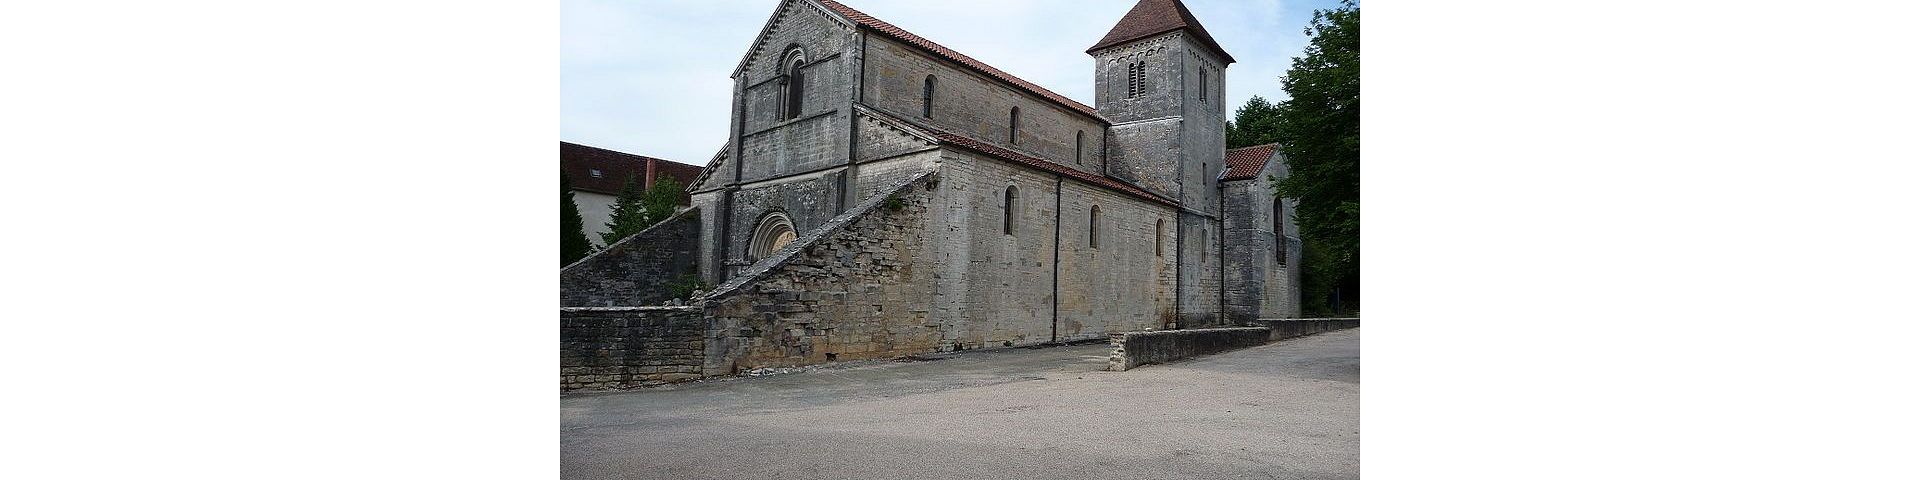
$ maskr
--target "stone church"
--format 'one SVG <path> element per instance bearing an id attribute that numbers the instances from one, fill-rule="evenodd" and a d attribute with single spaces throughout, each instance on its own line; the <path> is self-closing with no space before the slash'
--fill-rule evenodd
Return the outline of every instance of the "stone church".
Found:
<path id="1" fill-rule="evenodd" d="M 734 70 L 730 138 L 689 188 L 693 208 L 562 270 L 563 326 L 609 316 L 637 316 L 619 323 L 678 355 L 684 374 L 717 375 L 753 368 L 1103 338 L 1122 331 L 1234 325 L 1257 318 L 1297 317 L 1299 245 L 1289 200 L 1276 198 L 1266 179 L 1288 174 L 1274 145 L 1228 150 L 1224 143 L 1226 69 L 1235 61 L 1179 0 L 1141 0 L 1087 50 L 1095 69 L 1095 106 L 1085 105 L 833 0 L 786 0 L 777 7 Z"/>

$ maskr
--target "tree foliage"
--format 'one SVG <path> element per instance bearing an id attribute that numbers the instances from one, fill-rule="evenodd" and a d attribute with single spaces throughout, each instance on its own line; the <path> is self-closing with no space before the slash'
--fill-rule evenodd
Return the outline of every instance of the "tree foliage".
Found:
<path id="1" fill-rule="evenodd" d="M 1292 98 L 1278 104 L 1276 130 L 1281 148 L 1289 163 L 1289 177 L 1272 182 L 1279 195 L 1299 199 L 1296 218 L 1303 239 L 1329 257 L 1325 272 L 1317 272 L 1347 294 L 1341 302 L 1352 306 L 1357 297 L 1359 277 L 1360 47 L 1360 15 L 1358 7 L 1349 0 L 1336 9 L 1316 11 L 1305 32 L 1311 37 L 1303 55 L 1295 58 L 1282 84 Z"/>
<path id="2" fill-rule="evenodd" d="M 569 176 L 563 170 L 561 178 L 561 266 L 566 266 L 591 253 L 592 246 L 584 232 L 584 221 L 580 213 L 572 192 Z"/>
<path id="3" fill-rule="evenodd" d="M 1255 95 L 1244 105 L 1236 110 L 1234 119 L 1226 124 L 1226 148 L 1231 149 L 1279 142 L 1279 108 L 1262 97 Z"/>
<path id="4" fill-rule="evenodd" d="M 602 241 L 608 245 L 641 231 L 670 217 L 674 212 L 684 194 L 680 183 L 672 177 L 663 175 L 656 178 L 652 186 L 642 190 L 639 179 L 629 178 L 614 203 L 607 226 L 609 231 L 601 234 Z"/>
<path id="5" fill-rule="evenodd" d="M 643 203 L 646 213 L 643 221 L 649 226 L 663 221 L 674 213 L 685 195 L 684 188 L 674 177 L 662 175 L 656 178 L 654 184 L 645 193 Z"/>

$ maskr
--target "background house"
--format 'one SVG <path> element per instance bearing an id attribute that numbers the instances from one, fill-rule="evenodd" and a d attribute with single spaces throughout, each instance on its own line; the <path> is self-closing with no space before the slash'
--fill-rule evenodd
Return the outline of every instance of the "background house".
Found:
<path id="1" fill-rule="evenodd" d="M 642 188 L 650 188 L 658 178 L 672 177 L 682 185 L 690 185 L 699 177 L 703 167 L 561 141 L 560 146 L 561 167 L 570 178 L 576 204 L 582 216 L 587 237 L 594 245 L 605 246 L 599 234 L 607 232 L 613 205 L 629 178 L 640 180 Z M 681 205 L 687 205 L 687 198 L 683 195 Z"/>

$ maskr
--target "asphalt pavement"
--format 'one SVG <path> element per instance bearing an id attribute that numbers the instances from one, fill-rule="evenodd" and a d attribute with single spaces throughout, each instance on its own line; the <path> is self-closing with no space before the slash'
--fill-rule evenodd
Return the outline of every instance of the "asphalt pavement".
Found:
<path id="1" fill-rule="evenodd" d="M 1282 341 L 1258 347 L 1120 372 L 1104 372 L 1110 346 L 1103 344 L 961 352 L 908 361 L 846 362 L 768 376 L 725 378 L 628 391 L 568 394 L 561 398 L 561 473 L 566 479 L 636 479 L 1047 478 L 1088 479 L 1137 478 L 1347 479 L 1359 477 L 1359 329 L 1350 329 Z"/>

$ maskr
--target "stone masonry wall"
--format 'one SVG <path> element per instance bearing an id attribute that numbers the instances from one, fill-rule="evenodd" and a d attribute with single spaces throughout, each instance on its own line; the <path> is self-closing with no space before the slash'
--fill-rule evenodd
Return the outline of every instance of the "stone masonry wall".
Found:
<path id="1" fill-rule="evenodd" d="M 1062 165 L 1094 173 L 1101 172 L 1105 148 L 1105 122 L 1011 87 L 1002 82 L 935 58 L 913 47 L 876 35 L 867 37 L 862 85 L 864 102 L 871 107 L 899 116 L 929 123 L 976 140 L 1051 160 Z M 936 78 L 932 117 L 923 116 L 922 102 L 925 80 L 930 75 Z M 1021 111 L 1017 142 L 1008 142 L 1009 113 L 1015 106 Z M 1076 133 L 1080 138 L 1079 159 L 1075 157 Z"/>
<path id="2" fill-rule="evenodd" d="M 750 257 L 750 247 L 754 230 L 769 213 L 778 212 L 788 217 L 797 232 L 804 232 L 818 228 L 836 216 L 842 177 L 847 174 L 843 169 L 812 174 L 793 176 L 746 185 L 733 193 L 726 260 L 752 262 L 760 259 Z"/>
<path id="3" fill-rule="evenodd" d="M 706 322 L 699 309 L 694 307 L 583 307 L 561 309 L 561 390 L 626 388 L 688 380 L 701 377 Z"/>
<path id="4" fill-rule="evenodd" d="M 668 285 L 684 276 L 697 274 L 696 257 L 699 250 L 700 209 L 688 209 L 562 269 L 560 273 L 562 306 L 631 306 L 654 305 L 670 299 L 671 293 Z"/>
<path id="5" fill-rule="evenodd" d="M 1114 332 L 1161 328 L 1175 322 L 1176 259 L 1174 226 L 1177 216 L 1173 208 L 1104 189 L 1070 181 L 1062 185 L 1058 279 L 1060 287 L 1058 341 L 1102 338 Z M 1092 245 L 1092 210 L 1096 206 L 1101 209 L 1098 221 L 1099 245 Z"/>
<path id="6" fill-rule="evenodd" d="M 1183 105 L 1180 101 L 1182 74 L 1180 59 L 1187 45 L 1182 32 L 1172 32 L 1167 34 L 1114 46 L 1092 53 L 1095 59 L 1096 105 L 1099 112 L 1116 123 L 1182 115 Z M 1128 81 L 1128 65 L 1137 62 L 1145 62 L 1145 94 L 1127 97 Z"/>
<path id="7" fill-rule="evenodd" d="M 1198 73 L 1202 68 L 1211 69 L 1219 66 L 1219 61 L 1207 48 L 1200 46 L 1191 36 L 1181 35 L 1179 51 L 1171 61 L 1179 71 L 1174 74 L 1180 83 L 1179 90 L 1172 93 L 1182 107 L 1182 138 L 1179 146 L 1185 164 L 1181 167 L 1183 188 L 1180 200 L 1188 208 L 1217 216 L 1219 212 L 1219 191 L 1216 180 L 1225 168 L 1225 117 L 1217 96 L 1210 94 L 1206 103 L 1199 99 Z M 1218 75 L 1209 75 L 1208 84 L 1215 84 L 1224 79 L 1224 70 Z"/>
<path id="8" fill-rule="evenodd" d="M 1179 282 L 1179 326 L 1183 328 L 1195 328 L 1228 325 L 1221 317 L 1221 278 L 1223 263 L 1220 247 L 1222 240 L 1220 225 L 1215 219 L 1182 211 L 1179 216 L 1179 226 L 1181 233 L 1178 250 L 1181 257 Z"/>
<path id="9" fill-rule="evenodd" d="M 1180 198 L 1177 169 L 1180 152 L 1180 138 L 1183 126 L 1180 118 L 1166 118 L 1157 120 L 1116 125 L 1111 128 L 1112 142 L 1109 154 L 1108 174 L 1131 183 L 1149 191 L 1170 198 Z"/>
<path id="10" fill-rule="evenodd" d="M 931 295 L 931 281 L 914 266 L 923 262 L 927 207 L 932 176 L 924 173 L 903 185 L 865 200 L 816 230 L 807 232 L 780 251 L 751 266 L 703 299 L 710 322 L 706 343 L 705 373 L 716 376 L 754 368 L 804 365 L 830 361 L 891 357 L 937 350 L 941 335 L 937 325 L 927 325 L 927 308 Z"/>
<path id="11" fill-rule="evenodd" d="M 946 351 L 1035 344 L 1052 341 L 1056 176 L 956 148 L 943 151 L 940 187 L 934 199 L 930 261 L 926 265 L 933 279 L 932 322 L 942 326 Z M 1010 186 L 1015 190 L 1011 234 L 1006 229 L 1006 192 Z"/>
<path id="12" fill-rule="evenodd" d="M 1264 317 L 1273 318 L 1298 316 L 1299 308 L 1293 298 L 1298 295 L 1288 268 L 1298 268 L 1299 248 L 1290 248 L 1284 252 L 1290 260 L 1283 264 L 1279 258 L 1281 238 L 1276 235 L 1273 214 L 1275 195 L 1263 176 L 1254 179 L 1222 182 L 1222 193 L 1226 211 L 1223 218 L 1225 234 L 1224 254 L 1227 261 L 1226 281 L 1223 286 L 1225 301 L 1224 308 L 1228 322 L 1239 323 Z"/>
<path id="13" fill-rule="evenodd" d="M 1265 327 L 1231 327 L 1202 329 L 1115 333 L 1110 338 L 1114 349 L 1109 359 L 1109 371 L 1124 371 L 1141 365 L 1166 362 L 1196 356 L 1261 345 L 1269 342 L 1270 330 Z"/>

